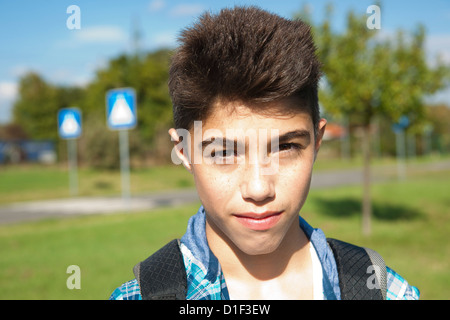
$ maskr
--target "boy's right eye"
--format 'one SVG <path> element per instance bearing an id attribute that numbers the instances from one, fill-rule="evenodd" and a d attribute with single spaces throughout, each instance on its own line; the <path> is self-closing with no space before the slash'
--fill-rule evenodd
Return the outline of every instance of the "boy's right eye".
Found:
<path id="1" fill-rule="evenodd" d="M 213 150 L 210 155 L 211 158 L 219 157 L 221 158 L 225 158 L 237 155 L 235 151 L 236 150 L 230 149 L 224 149 L 222 150 Z"/>

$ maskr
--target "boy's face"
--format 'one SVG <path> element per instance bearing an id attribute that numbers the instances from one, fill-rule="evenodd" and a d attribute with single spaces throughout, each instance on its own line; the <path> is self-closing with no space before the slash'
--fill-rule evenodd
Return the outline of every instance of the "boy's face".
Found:
<path id="1" fill-rule="evenodd" d="M 201 124 L 201 142 L 192 130 L 191 137 L 190 155 L 202 154 L 202 161 L 189 161 L 186 152 L 179 150 L 178 155 L 187 169 L 193 174 L 199 196 L 206 212 L 208 242 L 220 240 L 250 255 L 266 254 L 275 251 L 290 234 L 298 231 L 298 214 L 306 199 L 309 190 L 313 164 L 320 145 L 326 122 L 322 118 L 316 138 L 310 114 L 302 112 L 286 115 L 279 115 L 256 113 L 241 103 L 217 103 L 208 118 Z M 285 100 L 280 102 L 273 102 L 273 108 L 288 107 L 292 101 Z M 178 141 L 177 133 L 172 129 L 170 133 L 173 141 Z"/>

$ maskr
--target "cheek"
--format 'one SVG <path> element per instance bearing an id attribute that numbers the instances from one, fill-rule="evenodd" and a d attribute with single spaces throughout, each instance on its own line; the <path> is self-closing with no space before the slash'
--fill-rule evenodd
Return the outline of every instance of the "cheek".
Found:
<path id="1" fill-rule="evenodd" d="M 292 190 L 297 193 L 301 193 L 305 190 L 309 189 L 309 185 L 311 178 L 311 171 L 309 170 L 297 170 L 299 171 L 294 171 L 289 174 L 290 175 L 285 176 L 285 184 Z"/>
<path id="2" fill-rule="evenodd" d="M 223 208 L 226 204 L 230 197 L 233 191 L 233 184 L 232 180 L 230 176 L 217 174 L 217 172 L 213 172 L 207 168 L 198 166 L 194 166 L 193 171 L 194 175 L 194 179 L 199 197 L 202 202 L 204 206 L 216 212 L 218 208 Z"/>
<path id="3" fill-rule="evenodd" d="M 300 201 L 299 206 L 301 207 L 309 191 L 311 178 L 311 168 L 307 166 L 303 166 L 293 167 L 291 166 L 285 170 L 281 170 L 278 177 L 277 196 L 294 205 Z M 298 206 L 295 206 L 294 210 L 299 209 Z"/>

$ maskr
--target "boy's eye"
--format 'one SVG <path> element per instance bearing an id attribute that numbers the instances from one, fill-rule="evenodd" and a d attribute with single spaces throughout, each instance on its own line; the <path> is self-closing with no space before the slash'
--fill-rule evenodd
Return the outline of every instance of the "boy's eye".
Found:
<path id="1" fill-rule="evenodd" d="M 232 156 L 235 156 L 236 154 L 233 149 L 226 149 L 222 150 L 214 150 L 212 151 L 210 156 L 213 158 L 217 156 L 218 157 L 224 158 Z"/>
<path id="2" fill-rule="evenodd" d="M 275 151 L 284 152 L 293 151 L 297 151 L 303 148 L 302 147 L 300 144 L 294 143 L 281 143 L 283 144 L 279 144 L 278 147 L 275 147 Z"/>
<path id="3" fill-rule="evenodd" d="M 293 145 L 289 143 L 284 143 L 286 144 L 281 144 L 279 145 L 279 149 L 280 151 L 289 150 L 293 148 Z"/>

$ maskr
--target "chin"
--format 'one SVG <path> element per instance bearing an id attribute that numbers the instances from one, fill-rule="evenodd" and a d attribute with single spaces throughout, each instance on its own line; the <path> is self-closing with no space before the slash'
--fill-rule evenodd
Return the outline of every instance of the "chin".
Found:
<path id="1" fill-rule="evenodd" d="M 239 243 L 233 242 L 239 250 L 247 255 L 253 256 L 270 254 L 277 250 L 282 240 L 278 241 L 274 240 L 272 236 L 270 239 L 251 239 L 254 237 L 250 237 L 247 239 Z"/>

